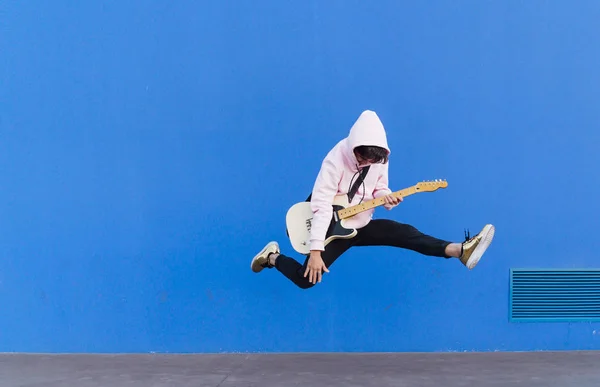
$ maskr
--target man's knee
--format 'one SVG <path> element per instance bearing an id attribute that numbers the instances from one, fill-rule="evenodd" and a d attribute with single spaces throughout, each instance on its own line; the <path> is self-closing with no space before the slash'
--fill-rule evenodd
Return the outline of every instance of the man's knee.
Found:
<path id="1" fill-rule="evenodd" d="M 309 281 L 309 279 L 303 276 L 302 277 L 300 281 L 295 281 L 296 285 L 300 288 L 304 290 L 312 288 L 315 285 Z"/>
<path id="2" fill-rule="evenodd" d="M 302 284 L 298 284 L 299 287 L 304 290 L 312 288 L 315 284 L 307 281 L 305 282 L 300 283 Z"/>

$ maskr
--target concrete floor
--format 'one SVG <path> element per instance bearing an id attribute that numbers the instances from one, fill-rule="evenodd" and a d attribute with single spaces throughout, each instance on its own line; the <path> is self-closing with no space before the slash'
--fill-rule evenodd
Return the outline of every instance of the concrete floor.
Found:
<path id="1" fill-rule="evenodd" d="M 418 386 L 445 387 L 468 386 L 489 387 L 493 386 L 600 387 L 600 352 L 477 353 L 319 354 L 299 354 L 171 355 L 41 355 L 0 354 L 0 387 L 55 387 L 59 386 L 80 387 L 122 387 L 155 387 L 172 386 L 209 387 L 258 386 L 262 387 L 287 386 L 375 386 L 414 387 Z"/>

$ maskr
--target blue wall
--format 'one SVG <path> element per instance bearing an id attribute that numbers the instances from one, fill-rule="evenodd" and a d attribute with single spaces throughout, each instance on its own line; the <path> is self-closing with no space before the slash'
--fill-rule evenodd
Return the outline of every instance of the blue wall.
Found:
<path id="1" fill-rule="evenodd" d="M 154 2 L 138 1 L 56 1 L 4 2 L 0 20 L 0 351 L 101 352 L 326 351 L 429 351 L 565 349 L 600 349 L 600 323 L 513 324 L 508 321 L 508 278 L 510 267 L 599 267 L 598 223 L 600 116 L 600 4 L 596 1 L 543 2 L 501 1 L 368 2 L 348 1 L 207 1 Z M 309 192 L 323 156 L 347 131 L 364 108 L 377 111 L 387 129 L 392 152 L 390 175 L 392 188 L 401 189 L 422 180 L 444 178 L 450 183 L 447 190 L 410 197 L 394 211 L 377 210 L 376 216 L 408 222 L 433 235 L 461 242 L 464 227 L 474 232 L 489 221 L 497 226 L 497 237 L 478 267 L 470 272 L 457 263 L 390 248 L 356 249 L 339 259 L 321 284 L 307 292 L 296 288 L 275 270 L 255 275 L 249 269 L 250 258 L 269 240 L 278 240 L 286 253 L 294 254 L 285 235 L 285 210 Z"/>

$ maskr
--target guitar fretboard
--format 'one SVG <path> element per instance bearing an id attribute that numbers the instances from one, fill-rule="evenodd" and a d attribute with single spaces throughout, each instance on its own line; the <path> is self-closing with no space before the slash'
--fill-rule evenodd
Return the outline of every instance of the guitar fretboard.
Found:
<path id="1" fill-rule="evenodd" d="M 338 218 L 343 219 L 348 218 L 355 215 L 359 213 L 385 204 L 384 198 L 378 198 L 356 205 L 352 206 L 342 210 L 338 211 Z M 400 197 L 405 197 L 416 193 L 421 191 L 416 186 L 412 186 L 392 193 L 393 196 Z"/>

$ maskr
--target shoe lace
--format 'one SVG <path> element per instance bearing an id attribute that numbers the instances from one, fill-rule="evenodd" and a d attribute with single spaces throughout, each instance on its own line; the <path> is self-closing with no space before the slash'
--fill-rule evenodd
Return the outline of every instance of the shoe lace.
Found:
<path id="1" fill-rule="evenodd" d="M 460 256 L 462 259 L 464 252 L 464 245 L 474 239 L 476 237 L 472 237 L 471 238 L 469 229 L 465 229 L 464 231 L 465 235 L 465 239 L 461 245 L 461 251 Z"/>
<path id="2" fill-rule="evenodd" d="M 467 242 L 473 239 L 475 237 L 471 237 L 470 234 L 470 233 L 468 229 L 465 229 L 465 242 Z"/>

